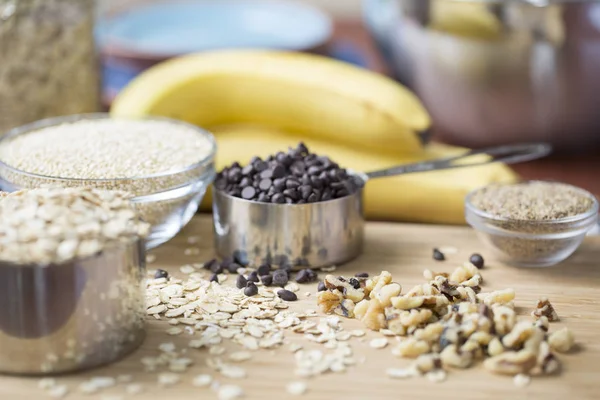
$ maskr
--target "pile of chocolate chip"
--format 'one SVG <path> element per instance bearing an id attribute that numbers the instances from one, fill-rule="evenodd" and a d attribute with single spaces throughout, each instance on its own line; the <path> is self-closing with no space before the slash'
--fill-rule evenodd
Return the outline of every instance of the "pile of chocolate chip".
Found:
<path id="1" fill-rule="evenodd" d="M 225 168 L 218 174 L 214 184 L 216 189 L 223 191 L 232 196 L 252 201 L 282 204 L 300 204 L 320 202 L 344 197 L 354 193 L 360 188 L 361 184 L 345 170 L 325 156 L 319 156 L 310 152 L 304 144 L 300 143 L 295 149 L 290 148 L 287 153 L 280 152 L 265 159 L 254 157 L 248 166 L 243 167 L 237 162 Z"/>

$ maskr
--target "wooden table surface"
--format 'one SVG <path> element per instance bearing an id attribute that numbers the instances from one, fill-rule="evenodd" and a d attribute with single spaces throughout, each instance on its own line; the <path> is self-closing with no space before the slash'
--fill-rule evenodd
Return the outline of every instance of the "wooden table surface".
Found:
<path id="1" fill-rule="evenodd" d="M 600 296 L 598 292 L 600 273 L 597 260 L 600 252 L 600 237 L 588 238 L 578 252 L 568 261 L 557 267 L 541 269 L 519 269 L 501 265 L 483 251 L 472 230 L 465 227 L 447 227 L 401 224 L 371 223 L 367 225 L 365 253 L 354 261 L 339 267 L 335 273 L 350 276 L 357 272 L 367 271 L 372 276 L 383 270 L 390 271 L 397 282 L 402 284 L 405 292 L 415 284 L 423 283 L 422 273 L 424 269 L 450 272 L 474 251 L 481 251 L 488 265 L 481 271 L 484 278 L 483 292 L 511 287 L 516 290 L 516 306 L 521 318 L 528 319 L 535 302 L 540 296 L 548 295 L 562 320 L 551 325 L 551 331 L 567 326 L 575 333 L 578 350 L 570 354 L 558 356 L 563 363 L 563 373 L 557 376 L 536 378 L 525 388 L 517 388 L 510 377 L 492 375 L 479 366 L 466 370 L 452 370 L 444 383 L 432 383 L 423 378 L 396 380 L 386 377 L 385 370 L 390 367 L 406 367 L 410 360 L 396 358 L 391 353 L 395 339 L 390 337 L 390 345 L 383 349 L 372 349 L 368 343 L 373 338 L 382 336 L 371 331 L 363 340 L 355 338 L 349 342 L 357 360 L 365 359 L 343 373 L 330 373 L 306 380 L 310 389 L 302 398 L 309 400 L 332 399 L 477 399 L 498 400 L 515 399 L 546 400 L 570 398 L 580 400 L 597 399 L 600 388 L 600 338 Z M 58 382 L 69 386 L 70 392 L 66 399 L 120 400 L 140 398 L 151 400 L 168 399 L 188 400 L 218 398 L 210 389 L 193 387 L 190 380 L 198 374 L 209 373 L 221 383 L 233 383 L 245 388 L 245 399 L 292 398 L 285 391 L 286 384 L 299 379 L 294 375 L 295 361 L 288 344 L 275 350 L 258 350 L 253 358 L 240 364 L 247 372 L 248 378 L 236 380 L 224 378 L 206 366 L 205 361 L 210 357 L 208 351 L 191 349 L 186 355 L 194 360 L 192 368 L 182 375 L 181 383 L 169 388 L 158 387 L 156 373 L 142 372 L 140 358 L 158 355 L 157 345 L 172 341 L 179 348 L 186 347 L 192 335 L 169 336 L 165 332 L 170 326 L 164 318 L 159 322 L 150 317 L 148 338 L 137 352 L 114 365 L 79 374 L 57 378 Z M 189 263 L 205 261 L 213 256 L 210 217 L 197 215 L 178 237 L 153 251 L 157 259 L 149 268 L 164 268 L 177 277 L 184 277 L 178 267 Z M 83 395 L 77 391 L 78 384 L 90 377 L 106 376 L 115 377 L 121 374 L 132 374 L 135 382 L 144 384 L 145 394 L 136 396 L 124 396 L 124 384 L 93 395 Z M 49 398 L 37 386 L 38 378 L 0 377 L 0 400 L 37 400 Z M 291 304 L 291 310 L 317 309 L 315 296 L 305 297 L 306 291 L 315 292 L 317 284 L 301 285 L 300 301 Z M 459 251 L 444 262 L 432 261 L 431 254 L 433 246 L 455 246 Z M 285 341 L 327 351 L 323 346 L 309 341 L 301 334 L 285 331 Z M 184 255 L 190 235 L 200 237 L 199 255 Z M 357 320 L 341 319 L 345 330 L 363 328 Z M 228 350 L 224 357 L 239 346 L 226 339 L 222 345 Z M 223 284 L 232 286 L 234 279 L 229 279 Z"/>

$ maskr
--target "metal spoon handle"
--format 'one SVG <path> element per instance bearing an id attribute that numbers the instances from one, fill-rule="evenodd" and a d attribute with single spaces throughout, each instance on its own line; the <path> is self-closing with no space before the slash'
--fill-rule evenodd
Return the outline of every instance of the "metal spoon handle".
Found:
<path id="1" fill-rule="evenodd" d="M 483 165 L 499 162 L 510 164 L 529 161 L 543 157 L 551 153 L 552 148 L 549 144 L 543 143 L 533 143 L 529 144 L 523 144 L 500 146 L 467 151 L 461 155 L 447 158 L 397 166 L 381 170 L 373 171 L 366 174 L 370 179 L 374 178 L 394 176 L 410 173 L 450 169 Z M 485 154 L 493 158 L 484 161 L 478 160 L 473 161 L 466 160 L 470 157 L 481 154 Z"/>

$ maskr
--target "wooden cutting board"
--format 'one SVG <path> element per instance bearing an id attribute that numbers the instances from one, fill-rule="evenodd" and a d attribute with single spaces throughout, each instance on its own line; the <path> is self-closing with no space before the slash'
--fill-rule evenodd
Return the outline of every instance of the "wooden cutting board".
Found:
<path id="1" fill-rule="evenodd" d="M 310 390 L 300 398 L 311 399 L 480 399 L 493 400 L 516 399 L 600 399 L 600 237 L 590 237 L 572 258 L 557 267 L 541 269 L 519 269 L 499 264 L 489 257 L 470 228 L 445 226 L 371 223 L 367 225 L 365 253 L 358 259 L 337 269 L 336 274 L 351 275 L 357 272 L 368 272 L 372 275 L 387 269 L 406 289 L 423 282 L 422 271 L 427 268 L 449 272 L 475 252 L 483 253 L 487 265 L 482 274 L 485 280 L 484 291 L 511 287 L 515 289 L 518 312 L 526 319 L 539 296 L 548 295 L 562 320 L 551 325 L 551 331 L 569 325 L 576 337 L 578 349 L 571 354 L 559 356 L 563 363 L 563 374 L 555 377 L 534 378 L 529 386 L 520 389 L 513 384 L 512 378 L 492 375 L 480 367 L 450 372 L 444 383 L 432 383 L 423 378 L 392 380 L 385 375 L 386 368 L 407 366 L 409 361 L 393 357 L 390 346 L 383 349 L 371 349 L 368 344 L 370 339 L 381 335 L 370 332 L 364 341 L 353 339 L 351 343 L 357 359 L 366 357 L 365 362 L 349 368 L 345 373 L 331 373 L 307 380 Z M 191 336 L 166 336 L 168 322 L 150 319 L 147 340 L 137 352 L 116 364 L 84 373 L 56 378 L 71 389 L 67 399 L 98 399 L 122 395 L 124 399 L 217 399 L 216 394 L 209 389 L 193 387 L 190 382 L 195 375 L 203 373 L 215 374 L 204 363 L 207 350 L 193 350 L 195 365 L 183 375 L 181 384 L 166 388 L 158 387 L 155 374 L 143 373 L 139 359 L 144 356 L 157 354 L 157 345 L 171 341 L 184 348 Z M 246 399 L 291 398 L 284 388 L 289 382 L 298 380 L 294 375 L 294 359 L 287 345 L 276 350 L 262 350 L 255 353 L 253 359 L 243 364 L 249 375 L 243 380 L 217 379 L 222 383 L 234 383 L 244 388 Z M 185 264 L 206 261 L 213 256 L 210 217 L 197 215 L 179 236 L 154 251 L 157 260 L 148 268 L 162 268 L 182 277 L 178 267 Z M 123 385 L 92 395 L 82 395 L 75 389 L 82 380 L 98 376 L 116 376 L 120 374 L 132 374 L 135 382 L 144 384 L 144 394 L 126 396 Z M 37 400 L 49 397 L 37 387 L 38 378 L 0 377 L 0 400 Z M 302 286 L 298 302 L 293 304 L 292 310 L 316 309 L 315 296 L 305 297 L 307 291 L 315 292 L 316 284 Z M 443 262 L 432 261 L 432 247 L 452 246 L 460 250 Z M 184 255 L 188 236 L 200 236 L 200 255 Z M 286 332 L 286 338 L 310 348 L 323 348 L 291 332 Z M 343 320 L 345 330 L 362 328 L 356 320 Z M 228 350 L 240 347 L 226 341 L 224 345 Z M 233 278 L 224 283 L 233 285 Z"/>

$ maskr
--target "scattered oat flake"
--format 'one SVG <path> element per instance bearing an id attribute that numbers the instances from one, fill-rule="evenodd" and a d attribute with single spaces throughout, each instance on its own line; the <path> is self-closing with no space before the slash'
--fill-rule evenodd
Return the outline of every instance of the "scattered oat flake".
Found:
<path id="1" fill-rule="evenodd" d="M 55 379 L 53 378 L 42 378 L 38 383 L 38 387 L 41 389 L 46 390 L 56 386 L 57 383 Z"/>
<path id="2" fill-rule="evenodd" d="M 175 373 L 160 373 L 158 376 L 158 381 L 159 385 L 164 386 L 171 386 L 176 384 L 180 382 L 180 375 L 179 375 Z"/>
<path id="3" fill-rule="evenodd" d="M 301 381 L 295 381 L 297 382 L 292 382 L 288 384 L 286 388 L 288 393 L 292 395 L 300 395 L 305 394 L 308 388 L 306 383 Z"/>
<path id="4" fill-rule="evenodd" d="M 184 255 L 189 256 L 199 255 L 200 254 L 200 250 L 197 248 L 186 248 L 184 251 Z"/>
<path id="5" fill-rule="evenodd" d="M 243 397 L 244 393 L 241 387 L 234 385 L 224 385 L 218 388 L 218 400 L 231 400 Z"/>
<path id="6" fill-rule="evenodd" d="M 399 379 L 403 379 L 413 377 L 417 375 L 416 371 L 414 369 L 406 368 L 388 368 L 386 371 L 387 376 L 391 378 Z"/>
<path id="7" fill-rule="evenodd" d="M 295 353 L 296 352 L 302 349 L 304 347 L 300 344 L 296 343 L 291 343 L 289 347 L 291 352 Z"/>
<path id="8" fill-rule="evenodd" d="M 524 387 L 528 386 L 531 380 L 530 376 L 523 374 L 517 374 L 516 376 L 515 374 L 513 381 L 515 385 L 516 386 L 521 388 Z"/>
<path id="9" fill-rule="evenodd" d="M 196 270 L 193 266 L 189 265 L 184 265 L 179 268 L 181 273 L 186 274 L 190 274 L 196 271 Z"/>
<path id="10" fill-rule="evenodd" d="M 243 368 L 233 365 L 222 365 L 220 371 L 221 374 L 226 377 L 233 379 L 241 379 L 247 377 L 246 372 Z"/>
<path id="11" fill-rule="evenodd" d="M 168 353 L 174 352 L 176 349 L 176 348 L 175 344 L 171 342 L 166 342 L 168 343 L 161 343 L 158 347 L 160 351 Z"/>
<path id="12" fill-rule="evenodd" d="M 192 385 L 198 387 L 205 387 L 210 385 L 213 381 L 212 377 L 210 375 L 206 374 L 202 374 L 194 377 L 192 381 Z"/>
<path id="13" fill-rule="evenodd" d="M 210 346 L 209 353 L 211 355 L 221 355 L 225 353 L 226 352 L 226 348 L 221 346 L 212 346 L 211 348 Z"/>
<path id="14" fill-rule="evenodd" d="M 429 381 L 432 382 L 436 383 L 445 381 L 447 375 L 444 369 L 436 369 L 426 373 L 426 376 Z"/>
<path id="15" fill-rule="evenodd" d="M 198 243 L 200 238 L 197 236 L 189 236 L 187 239 L 187 243 L 191 245 L 193 244 L 197 244 Z"/>
<path id="16" fill-rule="evenodd" d="M 137 383 L 131 383 L 133 384 L 128 384 L 125 389 L 127 394 L 133 395 L 142 393 L 143 391 L 143 387 L 141 384 Z"/>
<path id="17" fill-rule="evenodd" d="M 249 360 L 252 358 L 252 354 L 250 352 L 246 351 L 239 351 L 232 353 L 229 355 L 229 359 L 235 362 L 240 362 Z"/>
<path id="18" fill-rule="evenodd" d="M 323 272 L 332 272 L 336 270 L 338 268 L 335 266 L 331 266 L 327 267 L 322 267 L 321 270 Z"/>
<path id="19" fill-rule="evenodd" d="M 166 330 L 166 333 L 173 336 L 178 335 L 182 333 L 183 333 L 183 329 L 182 329 L 178 327 L 174 327 Z"/>
<path id="20" fill-rule="evenodd" d="M 377 339 L 372 339 L 369 344 L 370 347 L 377 349 L 381 349 L 387 346 L 388 344 L 388 340 L 385 338 L 375 338 Z"/>
<path id="21" fill-rule="evenodd" d="M 57 398 L 63 398 L 67 395 L 69 391 L 67 386 L 65 385 L 56 385 L 49 389 L 48 394 L 50 397 Z"/>
<path id="22" fill-rule="evenodd" d="M 354 330 L 350 331 L 350 334 L 355 337 L 361 337 L 365 335 L 367 333 L 363 330 Z"/>

